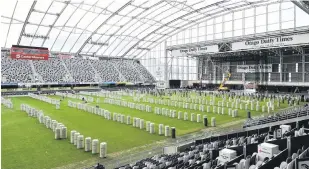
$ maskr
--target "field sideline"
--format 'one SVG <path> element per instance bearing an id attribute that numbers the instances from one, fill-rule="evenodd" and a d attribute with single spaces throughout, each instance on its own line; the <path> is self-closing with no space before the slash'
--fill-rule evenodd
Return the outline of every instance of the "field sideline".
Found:
<path id="1" fill-rule="evenodd" d="M 61 108 L 57 111 L 54 106 L 48 103 L 27 97 L 11 97 L 14 105 L 14 109 L 7 109 L 2 106 L 2 152 L 3 156 L 2 161 L 2 168 L 9 169 L 16 169 L 21 167 L 25 169 L 46 168 L 51 168 L 93 158 L 97 158 L 98 154 L 94 156 L 81 150 L 77 150 L 76 147 L 69 143 L 69 140 L 63 140 L 59 141 L 55 140 L 52 131 L 46 128 L 35 119 L 28 117 L 26 113 L 19 110 L 20 104 L 24 103 L 36 108 L 43 110 L 44 114 L 64 124 L 68 127 L 68 131 L 75 129 L 86 137 L 96 138 L 102 141 L 108 142 L 108 153 L 119 152 L 123 150 L 148 144 L 165 139 L 166 137 L 155 134 L 150 134 L 144 130 L 132 127 L 131 125 L 121 124 L 117 122 L 107 120 L 97 115 L 73 108 L 67 107 L 67 101 L 71 100 L 75 102 L 82 102 L 81 100 L 66 98 L 61 103 Z M 148 113 L 133 109 L 103 103 L 104 98 L 100 98 L 100 102 L 99 106 L 112 112 L 123 113 L 121 114 L 142 118 L 146 121 L 151 121 L 157 124 L 161 123 L 177 129 L 177 135 L 182 135 L 203 129 L 203 124 L 194 122 L 174 119 L 152 113 Z M 246 118 L 246 110 L 239 110 L 239 117 L 233 118 L 227 115 L 222 115 L 211 113 L 202 112 L 167 106 L 144 103 L 153 107 L 163 107 L 184 112 L 206 114 L 209 118 L 216 117 L 218 125 L 237 120 Z M 133 102 L 132 97 L 124 96 L 125 100 Z M 280 108 L 285 108 L 288 104 L 281 104 Z M 251 115 L 257 115 L 261 113 L 253 111 Z M 61 99 L 59 96 L 48 96 L 48 97 Z M 96 105 L 94 102 L 87 104 Z M 158 127 L 156 126 L 155 130 L 158 131 Z M 22 149 L 22 154 L 18 154 Z M 15 160 L 19 160 L 16 164 Z M 44 163 L 41 161 L 47 161 Z"/>

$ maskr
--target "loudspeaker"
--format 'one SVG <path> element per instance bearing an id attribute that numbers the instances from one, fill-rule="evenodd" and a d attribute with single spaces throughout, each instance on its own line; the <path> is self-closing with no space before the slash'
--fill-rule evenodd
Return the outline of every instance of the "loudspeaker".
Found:
<path id="1" fill-rule="evenodd" d="M 208 126 L 208 122 L 207 117 L 204 117 L 204 126 L 207 127 Z"/>
<path id="2" fill-rule="evenodd" d="M 176 138 L 176 131 L 175 127 L 172 127 L 171 130 L 171 134 L 172 138 Z"/>

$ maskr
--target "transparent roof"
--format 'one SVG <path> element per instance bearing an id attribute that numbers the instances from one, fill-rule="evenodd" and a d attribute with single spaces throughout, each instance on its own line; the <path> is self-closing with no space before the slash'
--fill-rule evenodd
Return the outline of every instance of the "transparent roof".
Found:
<path id="1" fill-rule="evenodd" d="M 11 0 L 9 1 L 1 1 L 1 6 L 6 6 L 2 10 L 1 22 L 2 30 L 1 47 L 11 47 L 11 45 L 27 45 L 43 47 L 48 47 L 51 51 L 60 52 L 67 52 L 77 54 L 83 54 L 124 57 L 135 57 L 145 53 L 165 39 L 187 28 L 207 19 L 235 11 L 278 2 L 280 0 L 160 0 L 86 0 L 82 1 L 74 0 L 70 1 L 48 0 L 41 0 L 35 1 L 27 0 L 23 1 Z"/>

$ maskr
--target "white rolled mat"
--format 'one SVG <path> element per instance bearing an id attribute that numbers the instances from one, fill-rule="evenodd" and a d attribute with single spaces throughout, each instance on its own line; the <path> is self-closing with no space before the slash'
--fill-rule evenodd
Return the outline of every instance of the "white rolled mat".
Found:
<path id="1" fill-rule="evenodd" d="M 100 142 L 100 158 L 105 158 L 107 154 L 107 143 L 106 142 L 102 142 L 101 144 Z"/>
<path id="2" fill-rule="evenodd" d="M 63 126 L 65 127 L 61 127 L 60 136 L 61 139 L 66 139 L 67 137 L 67 127 Z"/>
<path id="3" fill-rule="evenodd" d="M 146 121 L 146 131 L 149 131 L 150 129 L 150 121 Z"/>
<path id="4" fill-rule="evenodd" d="M 184 119 L 185 121 L 188 120 L 188 113 L 186 112 L 184 112 Z"/>
<path id="5" fill-rule="evenodd" d="M 83 135 L 79 135 L 77 138 L 77 149 L 80 149 L 84 148 L 84 136 Z"/>
<path id="6" fill-rule="evenodd" d="M 180 120 L 182 116 L 182 112 L 180 110 L 178 113 L 178 119 Z"/>
<path id="7" fill-rule="evenodd" d="M 150 123 L 150 129 L 149 130 L 150 134 L 153 134 L 155 132 L 154 123 Z"/>
<path id="8" fill-rule="evenodd" d="M 165 126 L 165 136 L 168 137 L 169 137 L 170 133 L 170 127 L 169 126 Z"/>
<path id="9" fill-rule="evenodd" d="M 73 130 L 70 132 L 70 143 L 73 144 L 74 144 L 74 136 L 76 132 L 77 131 Z"/>
<path id="10" fill-rule="evenodd" d="M 144 119 L 140 119 L 140 129 L 144 129 Z"/>
<path id="11" fill-rule="evenodd" d="M 91 137 L 86 137 L 85 140 L 85 151 L 88 151 L 86 152 L 91 151 Z"/>
<path id="12" fill-rule="evenodd" d="M 159 127 L 158 125 L 159 129 L 158 134 L 161 135 L 163 135 L 163 124 L 159 124 Z"/>
<path id="13" fill-rule="evenodd" d="M 131 123 L 131 117 L 129 116 L 127 116 L 127 124 L 130 125 Z"/>
<path id="14" fill-rule="evenodd" d="M 193 113 L 191 113 L 191 120 L 192 122 L 195 121 L 195 114 Z"/>
<path id="15" fill-rule="evenodd" d="M 96 154 L 99 153 L 99 140 L 97 139 L 93 139 L 92 142 L 92 154 Z"/>
<path id="16" fill-rule="evenodd" d="M 78 136 L 81 134 L 78 132 L 77 131 L 74 135 L 74 143 L 75 147 L 77 144 Z"/>
<path id="17" fill-rule="evenodd" d="M 60 131 L 61 129 L 60 128 L 56 128 L 55 133 L 55 137 L 56 141 L 58 139 L 60 139 Z"/>

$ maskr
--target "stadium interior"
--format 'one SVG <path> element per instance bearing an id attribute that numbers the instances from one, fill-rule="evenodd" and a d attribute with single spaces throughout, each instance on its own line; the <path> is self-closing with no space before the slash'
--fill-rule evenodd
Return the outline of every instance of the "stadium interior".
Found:
<path id="1" fill-rule="evenodd" d="M 6 169 L 266 169 L 309 169 L 309 1 L 305 0 L 68 0 L 11 0 L 1 2 L 1 25 L 0 29 L 1 53 L 1 168 Z"/>

